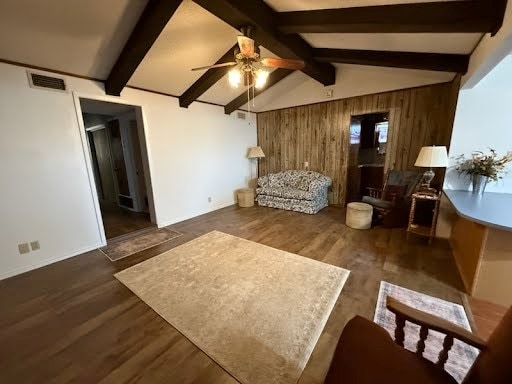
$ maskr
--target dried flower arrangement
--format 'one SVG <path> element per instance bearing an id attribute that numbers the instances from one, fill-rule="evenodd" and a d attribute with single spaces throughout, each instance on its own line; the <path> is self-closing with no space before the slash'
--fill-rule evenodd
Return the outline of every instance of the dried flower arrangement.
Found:
<path id="1" fill-rule="evenodd" d="M 486 176 L 489 180 L 496 181 L 502 178 L 502 174 L 504 173 L 506 165 L 512 161 L 512 151 L 510 151 L 505 155 L 499 157 L 495 149 L 490 149 L 489 155 L 479 151 L 473 152 L 471 159 L 466 159 L 464 155 L 461 155 L 456 158 L 457 163 L 456 170 L 460 173 L 468 175 L 472 178 L 476 175 Z"/>

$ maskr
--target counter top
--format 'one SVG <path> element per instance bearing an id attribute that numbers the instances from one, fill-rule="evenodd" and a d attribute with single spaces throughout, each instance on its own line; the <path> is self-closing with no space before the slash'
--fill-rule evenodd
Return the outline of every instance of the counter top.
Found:
<path id="1" fill-rule="evenodd" d="M 512 231 L 512 194 L 487 192 L 482 195 L 474 195 L 471 191 L 453 190 L 444 190 L 443 192 L 454 206 L 458 214 L 468 220 L 476 222 L 483 225 L 507 231 Z"/>

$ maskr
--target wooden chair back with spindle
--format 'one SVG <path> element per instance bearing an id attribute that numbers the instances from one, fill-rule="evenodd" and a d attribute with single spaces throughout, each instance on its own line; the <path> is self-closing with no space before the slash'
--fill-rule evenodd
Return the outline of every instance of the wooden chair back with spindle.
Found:
<path id="1" fill-rule="evenodd" d="M 419 356 L 423 356 L 425 345 L 429 330 L 437 331 L 445 335 L 442 349 L 439 354 L 437 365 L 442 369 L 449 357 L 449 353 L 455 338 L 479 349 L 481 352 L 463 382 L 465 384 L 512 384 L 512 306 L 508 311 L 487 342 L 470 332 L 448 321 L 410 307 L 388 296 L 387 301 L 387 308 L 396 315 L 396 326 L 394 334 L 396 343 L 403 347 L 405 335 L 404 328 L 407 320 L 420 326 L 419 339 L 417 345 L 416 352 Z"/>

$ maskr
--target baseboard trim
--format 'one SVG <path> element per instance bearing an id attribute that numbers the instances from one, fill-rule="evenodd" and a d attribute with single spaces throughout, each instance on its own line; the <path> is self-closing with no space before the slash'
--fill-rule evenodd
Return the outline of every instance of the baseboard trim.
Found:
<path id="1" fill-rule="evenodd" d="M 160 228 L 168 226 L 174 224 L 200 216 L 211 212 L 231 206 L 235 205 L 236 203 L 234 200 L 233 201 L 226 203 L 220 204 L 216 206 L 206 210 L 200 213 L 189 215 L 184 216 L 174 219 L 157 223 L 157 227 Z"/>
<path id="2" fill-rule="evenodd" d="M 2 280 L 28 272 L 54 263 L 94 250 L 106 245 L 106 243 L 101 243 L 101 242 L 94 245 L 77 250 L 65 255 L 38 261 L 38 262 L 23 266 L 4 272 L 0 272 L 0 280 Z M 171 220 L 157 223 L 157 227 L 160 228 L 174 224 L 224 208 L 237 204 L 234 200 L 229 202 L 218 205 L 196 214 L 188 215 Z"/>
<path id="3" fill-rule="evenodd" d="M 92 251 L 107 244 L 99 243 L 92 246 L 87 247 L 77 250 L 65 255 L 46 259 L 38 261 L 38 262 L 16 268 L 10 270 L 5 272 L 0 272 L 0 280 L 2 280 L 22 274 L 60 261 L 80 255 L 84 253 Z"/>

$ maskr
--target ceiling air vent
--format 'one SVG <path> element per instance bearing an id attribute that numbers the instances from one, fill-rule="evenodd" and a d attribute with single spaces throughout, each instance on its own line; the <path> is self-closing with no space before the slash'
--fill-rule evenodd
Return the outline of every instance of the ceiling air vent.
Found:
<path id="1" fill-rule="evenodd" d="M 58 91 L 66 92 L 67 90 L 65 80 L 62 78 L 54 77 L 43 75 L 38 73 L 28 72 L 29 82 L 31 87 L 35 88 L 44 89 L 48 89 Z"/>

